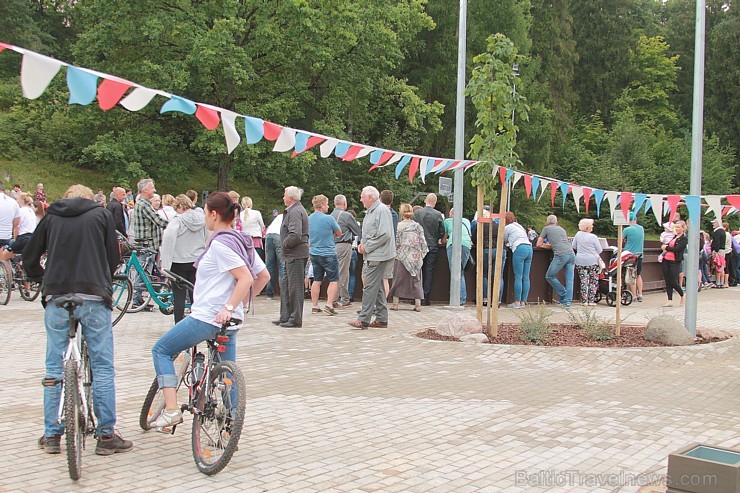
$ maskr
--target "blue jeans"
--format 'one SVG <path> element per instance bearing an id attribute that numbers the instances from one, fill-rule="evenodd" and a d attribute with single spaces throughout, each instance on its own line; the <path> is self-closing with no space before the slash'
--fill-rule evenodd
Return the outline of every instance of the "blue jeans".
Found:
<path id="1" fill-rule="evenodd" d="M 349 299 L 352 300 L 354 293 L 356 281 L 355 271 L 357 266 L 358 256 L 357 252 L 354 248 L 352 251 L 349 269 L 349 276 L 348 287 Z"/>
<path id="2" fill-rule="evenodd" d="M 710 283 L 710 277 L 708 261 L 708 256 L 705 250 L 703 248 L 700 253 L 700 259 L 699 263 L 700 267 L 700 271 L 702 276 L 702 282 L 706 284 Z"/>
<path id="3" fill-rule="evenodd" d="M 94 412 L 98 419 L 97 428 L 98 435 L 106 435 L 112 433 L 116 424 L 116 412 L 114 374 L 114 347 L 112 329 L 111 309 L 104 301 L 87 301 L 75 309 L 75 317 L 79 320 L 88 349 L 93 378 L 92 391 Z M 64 434 L 64 424 L 57 423 L 61 391 L 61 382 L 64 373 L 63 364 L 63 356 L 68 345 L 69 321 L 68 313 L 64 308 L 58 307 L 52 301 L 47 304 L 44 317 L 47 335 L 46 362 L 46 378 L 57 379 L 60 383 L 56 385 L 44 387 L 44 414 L 45 436 Z"/>
<path id="4" fill-rule="evenodd" d="M 530 280 L 529 278 L 533 252 L 532 248 L 530 244 L 519 244 L 512 256 L 512 264 L 514 275 L 514 299 L 518 302 L 526 302 L 527 300 L 530 288 Z"/>
<path id="5" fill-rule="evenodd" d="M 267 270 L 271 277 L 271 278 L 265 287 L 265 295 L 269 297 L 274 296 L 275 286 L 279 284 L 279 279 L 283 272 L 283 262 L 281 261 L 282 253 L 282 247 L 279 234 L 271 233 L 266 236 L 265 241 L 265 262 Z M 276 273 L 276 264 L 278 268 Z"/>
<path id="6" fill-rule="evenodd" d="M 545 277 L 547 281 L 558 295 L 562 304 L 570 304 L 572 300 L 575 260 L 575 254 L 568 254 L 566 255 L 555 255 L 552 260 L 549 266 Z M 556 276 L 563 268 L 566 285 L 562 285 Z"/>
<path id="7" fill-rule="evenodd" d="M 485 248 L 483 251 L 483 295 L 484 299 L 488 300 L 488 261 L 489 249 Z M 502 258 L 501 279 L 499 295 L 498 301 L 501 302 L 503 292 L 504 288 L 503 277 L 506 261 L 506 251 L 504 248 Z M 491 269 L 495 271 L 496 265 L 496 259 L 497 249 L 495 248 L 489 250 L 492 257 L 492 262 Z"/>
<path id="8" fill-rule="evenodd" d="M 461 261 L 460 270 L 461 274 L 460 283 L 460 303 L 463 304 L 466 302 L 466 286 L 464 274 L 464 268 L 467 263 L 470 256 L 470 248 L 463 245 L 461 247 Z M 450 266 L 450 272 L 452 272 L 452 256 L 453 250 L 452 245 L 448 244 L 446 249 L 447 251 L 448 263 Z"/>
<path id="9" fill-rule="evenodd" d="M 175 372 L 173 361 L 179 353 L 204 341 L 212 339 L 218 334 L 221 328 L 188 316 L 178 323 L 156 342 L 152 349 L 153 360 L 158 382 L 160 388 L 171 387 L 177 388 L 178 383 L 178 377 Z M 226 331 L 230 341 L 224 343 L 226 350 L 221 356 L 224 361 L 235 361 L 236 355 L 236 343 L 235 339 L 238 329 Z"/>

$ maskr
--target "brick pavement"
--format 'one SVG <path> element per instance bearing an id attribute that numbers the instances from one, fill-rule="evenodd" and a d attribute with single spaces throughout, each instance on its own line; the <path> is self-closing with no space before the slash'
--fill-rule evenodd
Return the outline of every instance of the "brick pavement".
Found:
<path id="1" fill-rule="evenodd" d="M 740 343 L 735 339 L 711 346 L 614 350 L 473 345 L 422 340 L 411 335 L 449 313 L 442 307 L 426 308 L 418 315 L 407 305 L 392 313 L 390 328 L 352 332 L 346 324 L 355 317 L 354 309 L 345 309 L 339 316 L 307 315 L 303 329 L 282 329 L 272 325 L 279 302 L 258 298 L 255 315 L 238 337 L 238 358 L 248 380 L 247 419 L 239 450 L 228 467 L 214 478 L 199 474 L 191 458 L 189 417 L 174 436 L 140 431 L 137 423 L 141 402 L 153 376 L 149 348 L 171 325 L 170 318 L 156 313 L 128 314 L 115 329 L 119 430 L 136 444 L 133 452 L 111 457 L 96 457 L 91 446 L 83 455 L 83 478 L 76 484 L 68 479 L 65 456 L 47 456 L 36 448 L 35 440 L 42 431 L 42 389 L 44 341 L 41 305 L 24 302 L 15 296 L 9 305 L 0 307 L 0 325 L 22 351 L 9 351 L 0 361 L 0 447 L 6 460 L 0 478 L 0 491 L 199 491 L 216 488 L 220 491 L 279 492 L 299 491 L 410 492 L 638 491 L 638 481 L 655 481 L 664 477 L 668 453 L 694 441 L 739 448 L 740 444 Z M 700 293 L 699 325 L 726 328 L 740 335 L 740 325 L 732 308 L 740 299 L 740 288 Z M 654 294 L 624 310 L 630 323 L 642 322 L 663 311 L 664 295 Z M 502 321 L 516 321 L 513 310 L 502 310 Z M 596 310 L 607 316 L 614 310 L 603 306 Z M 665 491 L 658 486 L 641 491 Z M 559 310 L 554 319 L 566 318 Z M 679 309 L 665 310 L 682 316 Z"/>

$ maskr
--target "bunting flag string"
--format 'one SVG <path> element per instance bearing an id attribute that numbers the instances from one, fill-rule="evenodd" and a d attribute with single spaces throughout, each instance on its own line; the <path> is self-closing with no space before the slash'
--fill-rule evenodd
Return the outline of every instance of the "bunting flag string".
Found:
<path id="1" fill-rule="evenodd" d="M 23 97 L 36 100 L 43 94 L 61 69 L 65 66 L 67 87 L 69 91 L 69 104 L 89 105 L 96 99 L 101 110 L 108 111 L 119 105 L 130 112 L 140 111 L 149 105 L 157 95 L 166 100 L 160 109 L 160 114 L 175 112 L 193 116 L 207 129 L 212 131 L 222 125 L 228 153 L 232 153 L 242 141 L 242 135 L 238 128 L 237 119 L 242 118 L 244 122 L 242 127 L 246 144 L 253 145 L 265 140 L 273 142 L 273 152 L 289 152 L 294 157 L 317 146 L 321 157 L 326 159 L 332 155 L 345 162 L 369 157 L 370 164 L 369 171 L 393 165 L 396 180 L 408 165 L 408 177 L 411 182 L 418 176 L 424 183 L 428 174 L 438 174 L 459 169 L 468 170 L 484 161 L 448 159 L 410 154 L 400 151 L 382 149 L 273 123 L 254 116 L 242 115 L 230 110 L 195 101 L 156 89 L 151 89 L 115 76 L 72 65 L 18 46 L 0 42 L 0 53 L 11 51 L 22 55 L 20 81 Z M 501 183 L 508 182 L 511 188 L 523 181 L 527 197 L 538 202 L 550 187 L 551 207 L 560 189 L 564 209 L 570 192 L 579 213 L 581 197 L 588 215 L 592 197 L 595 201 L 597 216 L 600 216 L 602 200 L 606 197 L 613 217 L 617 202 L 626 218 L 630 211 L 652 210 L 658 224 L 663 223 L 664 209 L 672 215 L 683 200 L 688 210 L 691 223 L 698 223 L 703 199 L 709 212 L 720 218 L 725 214 L 737 213 L 740 208 L 740 195 L 715 195 L 699 196 L 674 194 L 666 195 L 603 190 L 494 165 L 492 173 L 498 176 Z M 722 205 L 723 198 L 730 205 Z"/>

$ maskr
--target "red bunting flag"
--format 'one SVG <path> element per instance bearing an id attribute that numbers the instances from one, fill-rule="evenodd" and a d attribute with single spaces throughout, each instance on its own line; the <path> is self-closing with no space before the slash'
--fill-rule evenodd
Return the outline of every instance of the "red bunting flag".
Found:
<path id="1" fill-rule="evenodd" d="M 409 181 L 413 183 L 413 178 L 416 173 L 418 170 L 420 162 L 420 158 L 418 156 L 414 156 L 411 160 L 408 176 L 409 176 Z"/>
<path id="2" fill-rule="evenodd" d="M 733 207 L 739 210 L 740 210 L 740 195 L 727 195 L 726 198 L 727 202 Z"/>
<path id="3" fill-rule="evenodd" d="M 342 157 L 342 161 L 348 162 L 354 160 L 357 156 L 364 148 L 364 146 L 356 145 L 354 145 L 350 147 L 350 148 Z"/>
<path id="4" fill-rule="evenodd" d="M 0 42 L 0 52 L 7 48 L 10 49 L 11 47 L 11 45 L 4 43 Z"/>
<path id="5" fill-rule="evenodd" d="M 588 213 L 589 207 L 592 189 L 588 187 L 582 187 L 583 193 L 583 197 L 585 205 L 585 211 L 587 215 Z"/>
<path id="6" fill-rule="evenodd" d="M 680 195 L 668 195 L 666 200 L 668 207 L 670 211 L 669 221 L 673 221 L 672 220 L 677 210 L 678 204 L 680 201 Z"/>
<path id="7" fill-rule="evenodd" d="M 530 198 L 532 185 L 532 176 L 528 174 L 524 174 L 523 176 L 527 198 Z"/>
<path id="8" fill-rule="evenodd" d="M 264 138 L 270 141 L 274 141 L 278 139 L 282 131 L 282 126 L 266 121 L 263 122 L 264 134 Z"/>
<path id="9" fill-rule="evenodd" d="M 110 79 L 104 78 L 98 88 L 97 96 L 99 107 L 104 111 L 112 109 L 118 103 L 125 93 L 133 85 L 130 84 Z"/>
<path id="10" fill-rule="evenodd" d="M 551 206 L 554 207 L 554 199 L 560 184 L 556 181 L 552 181 L 554 182 L 551 182 Z"/>
<path id="11" fill-rule="evenodd" d="M 503 185 L 504 181 L 505 183 L 506 175 L 508 170 L 507 169 L 503 167 L 499 167 L 499 173 L 501 184 Z"/>
<path id="12" fill-rule="evenodd" d="M 622 192 L 620 198 L 620 205 L 625 219 L 629 219 L 628 218 L 629 209 L 633 200 L 633 194 L 630 192 Z"/>
<path id="13" fill-rule="evenodd" d="M 372 166 L 370 168 L 368 171 L 371 171 L 381 166 L 387 162 L 394 154 L 394 153 L 386 151 L 384 152 L 383 152 L 378 162 Z"/>
<path id="14" fill-rule="evenodd" d="M 218 126 L 220 122 L 219 114 L 216 110 L 206 107 L 202 105 L 197 105 L 197 109 L 195 115 L 198 120 L 209 130 L 215 130 Z"/>

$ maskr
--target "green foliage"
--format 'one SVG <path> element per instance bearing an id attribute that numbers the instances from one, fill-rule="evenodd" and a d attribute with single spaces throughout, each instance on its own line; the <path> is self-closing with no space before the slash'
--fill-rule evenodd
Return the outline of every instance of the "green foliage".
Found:
<path id="1" fill-rule="evenodd" d="M 598 341 L 612 340 L 615 336 L 614 331 L 607 319 L 596 314 L 595 310 L 588 308 L 581 310 L 570 310 L 568 313 L 570 321 L 591 338 Z"/>
<path id="2" fill-rule="evenodd" d="M 518 326 L 519 330 L 519 336 L 523 342 L 533 342 L 537 344 L 545 344 L 553 330 L 548 319 L 552 316 L 552 312 L 548 310 L 545 304 L 541 303 L 520 312 L 517 315 L 519 322 Z"/>

